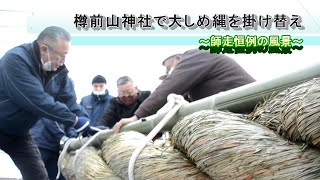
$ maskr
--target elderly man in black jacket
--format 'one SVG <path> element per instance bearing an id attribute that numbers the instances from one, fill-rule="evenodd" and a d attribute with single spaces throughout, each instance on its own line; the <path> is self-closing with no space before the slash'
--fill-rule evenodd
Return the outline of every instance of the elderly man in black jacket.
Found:
<path id="1" fill-rule="evenodd" d="M 134 113 L 138 108 L 143 101 L 148 98 L 151 92 L 149 91 L 140 91 L 131 78 L 127 76 L 122 76 L 124 77 L 120 77 L 117 81 L 118 93 L 118 97 L 111 99 L 110 103 L 105 113 L 99 123 L 99 125 L 106 126 L 109 128 L 113 128 L 114 131 L 118 131 L 119 129 L 122 125 L 122 121 L 119 121 L 123 118 L 128 118 L 134 115 Z"/>

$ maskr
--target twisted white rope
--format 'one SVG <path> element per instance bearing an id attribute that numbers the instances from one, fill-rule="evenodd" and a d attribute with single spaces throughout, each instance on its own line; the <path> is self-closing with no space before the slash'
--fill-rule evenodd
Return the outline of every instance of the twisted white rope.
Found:
<path id="1" fill-rule="evenodd" d="M 167 113 L 165 117 L 161 120 L 153 130 L 148 134 L 143 142 L 137 146 L 130 159 L 128 169 L 128 174 L 129 180 L 134 180 L 134 165 L 137 158 L 148 142 L 150 142 L 158 133 L 169 121 L 176 113 L 180 108 L 180 107 L 188 102 L 184 100 L 183 96 L 174 94 L 169 94 L 167 98 L 167 102 L 157 113 L 157 115 L 165 113 Z"/>

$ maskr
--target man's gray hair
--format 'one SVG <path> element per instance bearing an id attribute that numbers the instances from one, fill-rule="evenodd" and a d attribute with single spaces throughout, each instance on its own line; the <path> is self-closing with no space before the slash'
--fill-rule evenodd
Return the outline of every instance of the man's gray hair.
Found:
<path id="1" fill-rule="evenodd" d="M 120 77 L 117 81 L 117 87 L 121 86 L 122 85 L 127 84 L 129 82 L 133 82 L 133 80 L 128 76 L 122 76 L 124 77 Z"/>
<path id="2" fill-rule="evenodd" d="M 38 44 L 44 44 L 55 45 L 55 42 L 56 44 L 58 38 L 61 38 L 65 40 L 70 41 L 71 39 L 71 35 L 64 29 L 60 27 L 55 26 L 51 26 L 46 28 L 38 35 L 36 42 L 37 41 Z"/>

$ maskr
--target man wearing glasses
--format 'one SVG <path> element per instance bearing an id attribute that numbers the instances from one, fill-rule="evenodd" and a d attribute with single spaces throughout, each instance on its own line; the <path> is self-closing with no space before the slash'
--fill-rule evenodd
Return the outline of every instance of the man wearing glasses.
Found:
<path id="1" fill-rule="evenodd" d="M 86 132 L 90 130 L 89 119 L 85 117 L 79 117 L 68 108 L 71 105 L 67 102 L 74 102 L 76 97 L 71 94 L 65 93 L 64 87 L 68 80 L 67 74 L 61 78 L 56 78 L 61 72 L 68 72 L 64 64 L 66 55 L 69 50 L 71 37 L 69 33 L 60 27 L 51 26 L 43 30 L 35 41 L 18 46 L 8 51 L 0 60 L 0 148 L 8 154 L 12 159 L 21 172 L 23 179 L 28 180 L 41 180 L 48 179 L 48 175 L 42 161 L 38 150 L 28 130 L 41 118 L 45 118 L 63 124 L 67 127 L 74 127 L 77 132 Z M 61 87 L 59 89 L 50 85 L 53 80 Z"/>
<path id="2" fill-rule="evenodd" d="M 127 123 L 125 122 L 119 121 L 123 118 L 128 118 L 134 115 L 134 113 L 138 108 L 143 101 L 148 98 L 151 93 L 150 91 L 140 91 L 131 78 L 127 76 L 123 76 L 118 79 L 117 82 L 118 93 L 118 97 L 111 99 L 110 103 L 105 113 L 99 123 L 99 125 L 107 126 L 109 128 L 113 128 L 114 131 L 118 132 L 120 127 Z"/>

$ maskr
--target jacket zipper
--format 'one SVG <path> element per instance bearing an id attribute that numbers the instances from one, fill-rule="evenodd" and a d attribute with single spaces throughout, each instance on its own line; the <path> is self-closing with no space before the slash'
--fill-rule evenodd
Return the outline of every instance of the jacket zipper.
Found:
<path id="1" fill-rule="evenodd" d="M 51 78 L 50 79 L 44 88 L 44 91 L 46 89 L 53 79 L 54 79 L 63 72 L 67 70 L 65 69 L 62 70 L 56 74 Z"/>

